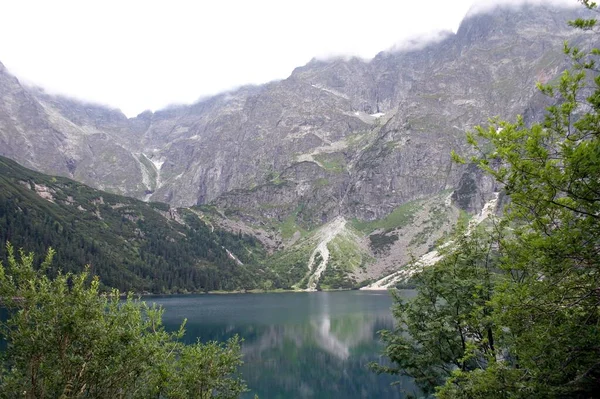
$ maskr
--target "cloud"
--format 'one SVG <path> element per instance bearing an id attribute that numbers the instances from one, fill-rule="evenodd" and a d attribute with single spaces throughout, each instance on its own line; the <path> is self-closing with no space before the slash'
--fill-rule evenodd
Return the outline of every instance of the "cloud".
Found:
<path id="1" fill-rule="evenodd" d="M 478 14 L 490 12 L 497 8 L 517 9 L 524 6 L 543 6 L 566 7 L 571 8 L 582 7 L 579 1 L 575 0 L 480 0 L 473 3 L 466 16 L 470 16 Z"/>
<path id="2" fill-rule="evenodd" d="M 393 52 L 391 53 L 414 51 L 423 49 L 429 45 L 441 42 L 454 34 L 454 33 L 448 30 L 441 30 L 439 31 L 434 31 L 407 37 L 401 41 L 393 45 L 387 52 Z"/>
<path id="3" fill-rule="evenodd" d="M 121 108 L 127 115 L 132 116 L 146 109 L 158 110 L 169 104 L 192 103 L 198 99 L 248 84 L 259 84 L 287 77 L 294 69 L 315 57 L 326 60 L 357 57 L 367 61 L 383 50 L 400 51 L 413 50 L 444 39 L 447 31 L 456 31 L 473 0 L 430 0 L 426 2 L 390 0 L 306 0 L 294 3 L 274 0 L 224 0 L 217 2 L 178 0 L 159 2 L 139 0 L 62 0 L 58 2 L 43 0 L 20 0 L 3 4 L 0 20 L 0 37 L 6 38 L 0 47 L 0 59 L 12 73 L 53 93 L 59 93 Z M 478 0 L 471 12 L 481 12 L 492 8 L 498 3 Z M 554 0 L 525 1 L 531 4 L 562 4 L 566 2 Z M 502 1 L 510 7 L 524 2 Z M 571 0 L 570 4 L 577 6 L 577 0 Z"/>
<path id="4" fill-rule="evenodd" d="M 571 8 L 581 7 L 581 4 L 575 0 L 479 0 L 472 4 L 465 16 L 465 18 L 479 14 L 491 12 L 498 8 L 516 10 L 524 6 L 549 6 Z M 430 45 L 441 42 L 454 34 L 454 32 L 447 30 L 441 30 L 437 31 L 431 31 L 407 37 L 396 43 L 387 52 L 393 53 L 420 50 Z"/>
<path id="5" fill-rule="evenodd" d="M 365 62 L 371 61 L 372 57 L 361 57 L 361 56 L 344 53 L 332 52 L 328 52 L 330 53 L 325 53 L 317 55 L 318 56 L 313 57 L 313 60 L 321 61 L 326 62 L 331 62 L 339 60 L 347 62 L 356 59 Z"/>

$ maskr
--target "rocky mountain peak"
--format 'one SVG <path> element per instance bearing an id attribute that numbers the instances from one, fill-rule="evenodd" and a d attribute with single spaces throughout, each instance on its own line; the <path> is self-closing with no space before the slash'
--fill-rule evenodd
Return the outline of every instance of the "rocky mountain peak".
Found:
<path id="1" fill-rule="evenodd" d="M 543 32 L 551 32 L 555 33 L 564 32 L 570 29 L 567 25 L 567 21 L 590 13 L 580 7 L 576 8 L 566 6 L 548 4 L 540 5 L 525 4 L 520 5 L 506 4 L 500 4 L 485 7 L 479 4 L 474 5 L 461 23 L 456 35 L 458 40 L 464 44 L 479 43 L 486 40 L 506 38 L 516 34 L 522 34 L 528 31 L 532 34 L 539 35 Z"/>
<path id="2" fill-rule="evenodd" d="M 119 111 L 46 94 L 12 83 L 12 89 L 4 91 L 0 109 L 1 153 L 44 172 L 66 175 L 96 187 L 141 198 L 183 205 L 218 203 L 252 213 L 268 202 L 269 214 L 280 219 L 302 206 L 301 220 L 315 224 L 338 215 L 370 219 L 384 216 L 402 203 L 457 186 L 462 172 L 449 160 L 450 149 L 462 147 L 464 132 L 494 114 L 509 117 L 525 112 L 538 100 L 535 81 L 558 73 L 565 59 L 560 54 L 567 19 L 573 18 L 573 10 L 528 6 L 520 8 L 500 8 L 466 17 L 456 34 L 411 51 L 382 53 L 369 62 L 356 58 L 312 61 L 294 70 L 289 79 L 254 87 L 248 87 L 211 97 L 192 105 L 173 107 L 128 119 Z"/>
<path id="3" fill-rule="evenodd" d="M 144 120 L 147 120 L 152 118 L 154 114 L 151 110 L 145 110 L 136 116 L 136 118 Z"/>
<path id="4" fill-rule="evenodd" d="M 257 86 L 248 86 L 186 105 L 141 114 L 128 120 L 120 111 L 55 96 L 23 86 L 16 79 L 0 69 L 0 154 L 45 173 L 67 176 L 97 188 L 150 201 L 166 202 L 176 206 L 210 205 L 211 212 L 232 229 L 259 232 L 273 251 L 284 248 L 314 256 L 312 262 L 282 260 L 283 265 L 313 266 L 318 279 L 331 279 L 324 264 L 339 262 L 353 248 L 355 267 L 360 268 L 364 259 L 377 259 L 373 266 L 356 273 L 360 279 L 370 278 L 407 262 L 409 252 L 417 256 L 427 251 L 442 235 L 450 232 L 462 209 L 474 213 L 498 194 L 497 187 L 471 166 L 454 165 L 450 157 L 451 150 L 466 154 L 465 132 L 495 116 L 510 120 L 522 113 L 528 122 L 539 120 L 547 100 L 536 90 L 536 82 L 554 78 L 567 66 L 562 49 L 564 39 L 580 39 L 565 22 L 578 14 L 571 10 L 542 7 L 501 8 L 467 17 L 456 34 L 409 50 L 382 53 L 370 61 L 351 59 L 314 60 L 295 70 L 288 79 Z M 336 233 L 324 244 L 313 235 L 340 220 L 357 235 Z M 318 257 L 313 245 L 326 245 Z"/>

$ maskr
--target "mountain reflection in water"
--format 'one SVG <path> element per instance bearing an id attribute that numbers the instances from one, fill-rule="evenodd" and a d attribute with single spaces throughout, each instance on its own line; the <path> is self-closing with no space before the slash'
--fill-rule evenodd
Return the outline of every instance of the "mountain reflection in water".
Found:
<path id="1" fill-rule="evenodd" d="M 199 337 L 202 341 L 215 340 L 222 341 L 236 334 L 244 339 L 243 347 L 244 361 L 241 371 L 251 391 L 245 397 L 252 398 L 256 392 L 261 398 L 404 398 L 403 391 L 412 392 L 413 387 L 409 379 L 402 379 L 400 386 L 389 386 L 395 379 L 386 375 L 378 375 L 370 371 L 367 366 L 369 362 L 378 360 L 382 347 L 378 339 L 377 331 L 394 327 L 390 309 L 392 303 L 389 295 L 385 291 L 380 293 L 353 291 L 339 292 L 209 295 L 146 298 L 165 307 L 164 321 L 167 328 L 174 329 L 187 317 L 186 340 L 193 343 Z M 410 290 L 405 295 L 413 295 Z"/>

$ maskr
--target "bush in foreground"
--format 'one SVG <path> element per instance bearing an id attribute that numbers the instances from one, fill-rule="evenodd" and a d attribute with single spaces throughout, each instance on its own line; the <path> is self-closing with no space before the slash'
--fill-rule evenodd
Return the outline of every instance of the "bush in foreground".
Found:
<path id="1" fill-rule="evenodd" d="M 241 362 L 240 342 L 236 336 L 224 344 L 213 342 L 205 344 L 184 345 L 180 340 L 184 333 L 184 324 L 175 332 L 167 332 L 162 324 L 162 309 L 144 303 L 129 296 L 123 301 L 116 289 L 107 295 L 100 294 L 98 278 L 90 278 L 87 272 L 76 274 L 59 274 L 54 280 L 46 276 L 45 271 L 51 264 L 54 251 L 50 250 L 39 269 L 34 266 L 33 255 L 20 251 L 18 257 L 12 247 L 7 244 L 8 259 L 5 266 L 0 261 L 0 298 L 3 306 L 8 312 L 8 318 L 0 323 L 0 334 L 6 346 L 2 353 L 0 375 L 0 398 L 209 398 L 235 398 L 247 388 L 237 374 L 237 369 Z"/>

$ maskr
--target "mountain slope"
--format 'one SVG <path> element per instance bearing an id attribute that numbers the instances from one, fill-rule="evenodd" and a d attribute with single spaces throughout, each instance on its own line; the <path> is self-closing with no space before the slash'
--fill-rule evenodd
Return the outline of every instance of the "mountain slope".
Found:
<path id="1" fill-rule="evenodd" d="M 449 33 L 439 42 L 400 51 L 381 53 L 368 63 L 358 59 L 314 60 L 295 70 L 286 80 L 224 93 L 191 105 L 174 107 L 128 119 L 118 111 L 46 94 L 39 90 L 25 87 L 0 66 L 0 153 L 40 171 L 69 177 L 94 187 L 150 201 L 160 201 L 176 206 L 212 205 L 217 211 L 204 217 L 216 226 L 253 235 L 275 252 L 269 261 L 277 285 L 304 288 L 355 285 L 398 269 L 411 258 L 426 254 L 465 212 L 478 213 L 499 188 L 471 167 L 452 163 L 449 151 L 467 152 L 464 133 L 494 116 L 510 119 L 521 113 L 527 122 L 540 119 L 545 105 L 552 101 L 539 94 L 534 84 L 555 78 L 567 63 L 561 51 L 564 39 L 581 43 L 594 40 L 593 36 L 571 30 L 565 22 L 580 15 L 582 10 L 526 6 L 519 8 L 502 8 L 466 17 L 456 34 Z M 352 246 L 319 239 L 321 232 L 338 220 L 345 220 L 343 238 L 352 237 Z M 333 267 L 345 258 L 333 246 L 351 247 L 361 266 L 337 272 Z M 406 213 L 414 205 L 420 209 Z"/>
<path id="2" fill-rule="evenodd" d="M 448 155 L 449 149 L 461 147 L 464 131 L 494 115 L 507 117 L 530 112 L 542 101 L 535 88 L 535 81 L 551 79 L 562 67 L 561 42 L 572 35 L 565 22 L 577 14 L 572 10 L 527 7 L 517 10 L 504 9 L 465 18 L 457 34 L 449 34 L 443 41 L 410 51 L 381 53 L 368 63 L 357 59 L 312 62 L 294 71 L 288 79 L 218 95 L 188 106 L 180 106 L 128 119 L 118 111 L 45 94 L 23 86 L 0 66 L 0 153 L 41 171 L 70 177 L 95 187 L 143 199 L 148 197 L 183 207 L 218 200 L 222 195 L 239 194 L 235 201 L 245 208 L 248 197 L 263 194 L 253 189 L 269 183 L 275 175 L 291 181 L 285 202 L 306 202 L 307 193 L 323 207 L 328 220 L 340 213 L 365 219 L 379 218 L 400 204 L 456 185 L 462 171 L 452 167 Z M 316 186 L 314 180 L 327 179 L 329 184 Z M 310 221 L 317 222 L 321 215 L 309 215 Z"/>
<path id="3" fill-rule="evenodd" d="M 157 293 L 227 289 L 255 288 L 256 259 L 262 257 L 262 247 L 251 237 L 233 234 L 210 228 L 194 213 L 186 209 L 176 209 L 162 203 L 148 203 L 96 190 L 66 178 L 50 177 L 24 168 L 12 161 L 0 156 L 0 242 L 10 241 L 14 246 L 33 251 L 41 257 L 50 245 L 58 251 L 53 266 L 64 271 L 80 270 L 86 264 L 90 265 L 91 272 L 100 276 L 103 284 L 125 290 L 148 291 Z M 0 259 L 5 258 L 5 249 L 3 245 L 0 249 Z"/>

